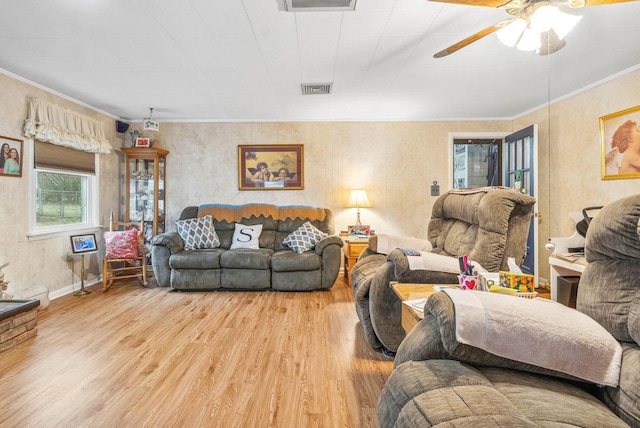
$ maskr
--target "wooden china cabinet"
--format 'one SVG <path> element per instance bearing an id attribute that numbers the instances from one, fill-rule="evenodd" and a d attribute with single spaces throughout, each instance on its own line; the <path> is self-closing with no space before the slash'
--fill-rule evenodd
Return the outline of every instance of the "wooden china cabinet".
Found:
<path id="1" fill-rule="evenodd" d="M 165 196 L 166 164 L 166 158 L 169 152 L 160 148 L 121 148 L 126 157 L 125 163 L 126 167 L 125 185 L 126 191 L 126 221 L 140 221 L 144 215 L 144 235 L 145 245 L 149 246 L 149 242 L 152 237 L 165 231 L 165 213 L 166 201 Z M 150 253 L 147 257 L 147 263 L 151 265 L 151 256 Z"/>

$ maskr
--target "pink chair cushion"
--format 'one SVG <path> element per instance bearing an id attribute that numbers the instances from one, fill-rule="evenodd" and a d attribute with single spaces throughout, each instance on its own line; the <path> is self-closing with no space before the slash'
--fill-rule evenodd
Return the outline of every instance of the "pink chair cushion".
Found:
<path id="1" fill-rule="evenodd" d="M 129 229 L 131 230 L 121 231 L 105 232 L 104 235 L 106 247 L 106 253 L 105 257 L 108 259 L 126 259 L 133 260 L 138 258 L 138 229 Z"/>

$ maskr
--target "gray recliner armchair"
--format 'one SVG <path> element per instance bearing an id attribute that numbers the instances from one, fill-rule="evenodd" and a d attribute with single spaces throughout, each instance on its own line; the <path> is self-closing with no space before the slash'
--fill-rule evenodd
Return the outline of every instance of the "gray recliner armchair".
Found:
<path id="1" fill-rule="evenodd" d="M 424 309 L 425 317 L 408 335 L 399 348 L 394 363 L 394 369 L 378 401 L 378 416 L 381 427 L 430 426 L 511 426 L 640 427 L 640 280 L 640 194 L 609 203 L 591 222 L 586 237 L 585 251 L 588 264 L 583 272 L 577 291 L 576 310 L 596 321 L 621 348 L 617 385 L 603 386 L 542 367 L 540 357 L 533 352 L 530 363 L 508 359 L 458 341 L 456 337 L 456 314 L 451 297 L 443 292 L 432 294 Z M 565 340 L 562 330 L 548 329 L 544 340 L 562 346 L 563 341 L 582 343 L 576 334 Z M 573 368 L 579 365 L 594 366 L 595 360 L 583 361 L 574 353 L 566 355 L 560 354 L 566 363 L 565 367 Z M 594 328 L 581 337 L 587 347 L 593 348 Z M 524 322 L 539 322 L 525 317 Z"/>
<path id="2" fill-rule="evenodd" d="M 465 191 L 452 191 L 442 195 L 435 202 L 428 228 L 428 238 L 432 245 L 431 253 L 454 257 L 466 255 L 489 272 L 508 270 L 507 263 L 508 258 L 513 258 L 519 263 L 524 259 L 529 228 L 535 199 L 511 189 L 497 188 L 484 188 Z M 458 282 L 456 273 L 419 269 L 411 270 L 406 254 L 397 250 L 391 250 L 388 255 L 377 253 L 376 238 L 372 237 L 369 248 L 365 249 L 351 272 L 351 277 L 356 309 L 367 343 L 373 348 L 388 353 L 394 353 L 406 335 L 401 323 L 401 302 L 390 287 L 390 282 L 446 284 Z"/>

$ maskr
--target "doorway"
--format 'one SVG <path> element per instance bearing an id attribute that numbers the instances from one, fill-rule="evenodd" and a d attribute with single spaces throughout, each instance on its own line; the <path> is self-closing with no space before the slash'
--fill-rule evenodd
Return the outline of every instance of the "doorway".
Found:
<path id="1" fill-rule="evenodd" d="M 459 136 L 453 136 L 452 155 L 453 161 L 452 188 L 459 189 L 467 189 L 490 186 L 499 186 L 503 185 L 503 171 L 502 154 L 504 141 L 502 136 L 497 135 L 493 136 L 476 136 L 470 135 L 463 138 Z"/>

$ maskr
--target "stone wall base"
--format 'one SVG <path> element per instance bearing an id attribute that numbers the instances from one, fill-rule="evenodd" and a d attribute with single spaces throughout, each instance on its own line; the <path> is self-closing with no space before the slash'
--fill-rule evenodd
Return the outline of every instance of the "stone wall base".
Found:
<path id="1" fill-rule="evenodd" d="M 9 318 L 3 319 L 0 323 L 0 352 L 7 350 L 37 335 L 37 310 L 35 308 L 29 311 L 21 313 Z"/>

